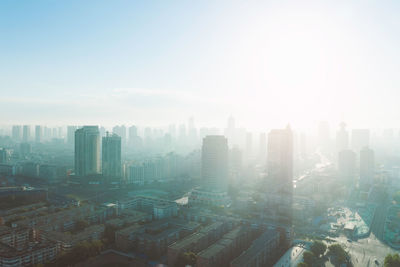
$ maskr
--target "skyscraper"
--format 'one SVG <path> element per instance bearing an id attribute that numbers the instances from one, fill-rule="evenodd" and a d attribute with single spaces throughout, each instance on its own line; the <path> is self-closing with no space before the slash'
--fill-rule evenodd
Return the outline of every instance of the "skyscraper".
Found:
<path id="1" fill-rule="evenodd" d="M 270 201 L 272 204 L 276 218 L 280 223 L 291 225 L 292 221 L 293 186 L 293 135 L 289 126 L 285 129 L 272 129 L 268 135 L 267 168 L 269 183 L 268 185 L 272 191 Z"/>
<path id="2" fill-rule="evenodd" d="M 125 125 L 120 125 L 122 126 L 114 126 L 112 132 L 120 136 L 121 138 L 121 144 L 125 145 L 126 143 L 126 129 Z"/>
<path id="3" fill-rule="evenodd" d="M 42 127 L 40 125 L 36 125 L 35 128 L 35 142 L 38 143 L 42 142 Z"/>
<path id="4" fill-rule="evenodd" d="M 75 142 L 75 132 L 77 128 L 76 126 L 67 126 L 67 144 L 69 145 L 73 145 Z"/>
<path id="5" fill-rule="evenodd" d="M 341 122 L 340 125 L 340 129 L 337 133 L 336 138 L 336 148 L 337 152 L 348 149 L 349 147 L 349 137 L 348 133 L 346 129 L 346 124 L 343 122 Z"/>
<path id="6" fill-rule="evenodd" d="M 260 133 L 259 140 L 259 152 L 258 158 L 259 156 L 259 161 L 265 164 L 265 162 L 267 151 L 266 138 L 266 134 L 264 133 Z"/>
<path id="7" fill-rule="evenodd" d="M 85 126 L 75 131 L 75 174 L 78 176 L 84 176 L 96 174 L 100 174 L 100 137 L 99 130 L 98 126 Z"/>
<path id="8" fill-rule="evenodd" d="M 201 161 L 202 165 L 202 177 L 205 187 L 210 190 L 217 191 L 226 191 L 228 182 L 228 140 L 224 136 L 214 135 L 212 136 L 206 136 L 203 140 Z"/>
<path id="9" fill-rule="evenodd" d="M 12 128 L 12 136 L 13 140 L 18 141 L 22 140 L 21 139 L 21 126 L 19 125 L 13 125 Z"/>
<path id="10" fill-rule="evenodd" d="M 338 159 L 338 169 L 339 179 L 341 179 L 345 181 L 349 184 L 353 184 L 355 182 L 356 168 L 356 153 L 351 150 L 343 150 L 339 152 Z"/>
<path id="11" fill-rule="evenodd" d="M 102 173 L 104 177 L 111 178 L 121 178 L 121 137 L 116 134 L 110 134 L 107 132 L 105 137 L 102 137 Z"/>
<path id="12" fill-rule="evenodd" d="M 28 125 L 24 125 L 23 128 L 23 139 L 22 137 L 23 142 L 27 142 L 30 141 L 30 126 Z"/>
<path id="13" fill-rule="evenodd" d="M 364 147 L 360 152 L 360 187 L 363 189 L 368 189 L 370 185 L 371 186 L 373 181 L 375 168 L 374 151 L 366 147 Z"/>
<path id="14" fill-rule="evenodd" d="M 361 149 L 365 147 L 369 147 L 370 135 L 370 133 L 368 129 L 354 129 L 352 130 L 351 141 L 351 146 L 354 152 L 359 153 Z"/>

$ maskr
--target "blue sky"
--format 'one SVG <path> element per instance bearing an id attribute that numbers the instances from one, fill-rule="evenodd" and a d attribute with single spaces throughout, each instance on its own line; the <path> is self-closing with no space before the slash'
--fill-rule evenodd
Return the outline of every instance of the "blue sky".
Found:
<path id="1" fill-rule="evenodd" d="M 112 124 L 117 123 L 149 125 L 165 125 L 172 122 L 184 122 L 190 116 L 194 116 L 199 123 L 205 125 L 223 124 L 232 113 L 242 125 L 250 128 L 279 127 L 289 122 L 296 126 L 305 127 L 319 120 L 330 120 L 333 124 L 345 119 L 350 126 L 388 127 L 398 122 L 400 115 L 398 101 L 399 96 L 400 44 L 400 2 L 393 1 L 20 1 L 2 0 L 0 4 L 0 110 L 3 124 L 23 123 L 60 124 Z"/>

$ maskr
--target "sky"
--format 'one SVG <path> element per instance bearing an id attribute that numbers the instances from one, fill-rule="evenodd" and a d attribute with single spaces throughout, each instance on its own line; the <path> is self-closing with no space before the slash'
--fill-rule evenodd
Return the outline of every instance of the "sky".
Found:
<path id="1" fill-rule="evenodd" d="M 224 126 L 229 115 L 234 115 L 238 125 L 257 130 L 265 128 L 282 127 L 289 123 L 294 127 L 307 128 L 321 120 L 329 120 L 334 127 L 344 120 L 351 127 L 396 127 L 400 119 L 400 52 L 400 1 L 160 1 L 109 1 L 1 0 L 0 8 L 0 124 L 100 124 L 104 125 L 123 124 L 134 124 L 154 126 L 185 122 L 192 115 L 198 125 Z"/>

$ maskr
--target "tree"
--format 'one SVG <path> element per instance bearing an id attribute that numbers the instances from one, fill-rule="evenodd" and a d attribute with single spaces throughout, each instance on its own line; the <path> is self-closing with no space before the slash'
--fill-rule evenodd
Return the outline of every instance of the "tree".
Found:
<path id="1" fill-rule="evenodd" d="M 316 259 L 315 255 L 311 252 L 309 251 L 305 251 L 303 254 L 303 259 L 304 263 L 308 264 L 308 265 L 312 266 Z"/>
<path id="2" fill-rule="evenodd" d="M 104 237 L 106 240 L 107 244 L 113 244 L 115 241 L 115 233 L 118 228 L 112 225 L 107 225 L 106 224 L 104 233 Z"/>
<path id="3" fill-rule="evenodd" d="M 297 267 L 309 267 L 310 265 L 304 262 L 302 262 L 298 264 Z"/>
<path id="4" fill-rule="evenodd" d="M 393 267 L 400 266 L 400 258 L 399 254 L 388 254 L 385 258 L 384 263 L 384 267 Z"/>
<path id="5" fill-rule="evenodd" d="M 345 263 L 348 261 L 349 257 L 348 253 L 344 250 L 342 246 L 338 244 L 333 244 L 328 247 L 329 253 L 330 253 L 335 257 L 336 261 L 340 264 Z"/>
<path id="6" fill-rule="evenodd" d="M 188 265 L 192 265 L 192 266 L 196 264 L 197 259 L 197 255 L 193 252 L 184 252 L 186 253 L 181 253 L 178 257 L 176 265 L 178 267 L 183 267 Z"/>
<path id="7" fill-rule="evenodd" d="M 326 251 L 327 247 L 323 242 L 319 241 L 315 241 L 312 245 L 311 248 L 311 250 L 316 257 L 321 257 L 319 256 L 324 255 L 325 251 Z"/>

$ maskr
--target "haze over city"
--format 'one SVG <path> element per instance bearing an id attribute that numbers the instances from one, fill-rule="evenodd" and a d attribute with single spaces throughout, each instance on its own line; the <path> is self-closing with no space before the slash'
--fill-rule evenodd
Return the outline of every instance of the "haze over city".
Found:
<path id="1" fill-rule="evenodd" d="M 106 267 L 110 266 L 135 267 L 346 267 L 400 267 L 400 108 L 398 104 L 400 83 L 400 1 L 104 1 L 2 0 L 0 4 L 0 267 Z"/>
<path id="2" fill-rule="evenodd" d="M 196 3 L 183 3 L 179 1 L 158 2 L 88 1 L 38 1 L 2 1 L 0 5 L 1 49 L 1 103 L 2 123 L 83 124 L 106 124 L 119 123 L 158 126 L 186 120 L 188 116 L 194 116 L 201 125 L 222 125 L 231 113 L 246 127 L 259 131 L 265 127 L 282 127 L 289 123 L 296 127 L 309 128 L 322 119 L 338 125 L 343 120 L 356 127 L 388 127 L 399 120 L 397 100 L 399 81 L 399 31 L 398 2 L 350 1 L 329 2 L 309 1 L 268 1 L 251 3 L 240 1 L 204 1 Z"/>

